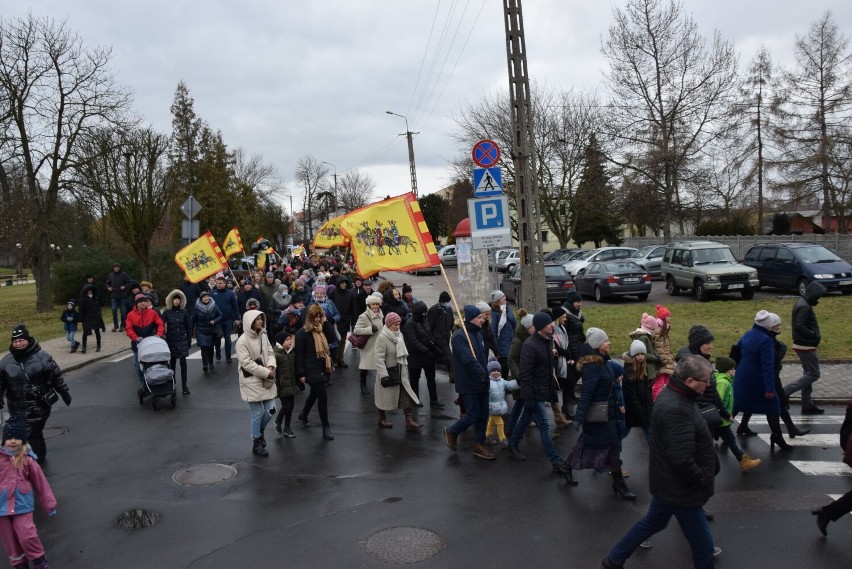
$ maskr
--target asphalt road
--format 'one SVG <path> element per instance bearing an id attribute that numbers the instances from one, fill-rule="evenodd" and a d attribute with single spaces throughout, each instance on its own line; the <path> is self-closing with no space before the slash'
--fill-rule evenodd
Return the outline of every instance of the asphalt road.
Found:
<path id="1" fill-rule="evenodd" d="M 440 434 L 457 413 L 452 403 L 442 414 L 423 413 L 421 432 L 405 432 L 401 413 L 393 414 L 394 429 L 377 430 L 372 398 L 359 395 L 356 365 L 339 373 L 330 392 L 330 410 L 336 441 L 322 441 L 320 428 L 296 429 L 296 439 L 282 439 L 268 431 L 269 458 L 252 456 L 247 405 L 239 399 L 235 366 L 220 365 L 210 377 L 202 378 L 198 357 L 190 360 L 191 396 L 178 395 L 178 408 L 153 411 L 137 403 L 131 359 L 120 356 L 66 374 L 74 399 L 70 409 L 58 404 L 49 423 L 47 473 L 59 503 L 57 517 L 36 516 L 39 531 L 53 566 L 67 568 L 207 568 L 260 567 L 317 568 L 386 567 L 396 565 L 379 559 L 421 559 L 415 567 L 484 567 L 595 568 L 611 546 L 643 513 L 648 506 L 647 449 L 638 431 L 625 440 L 624 465 L 631 473 L 628 484 L 640 497 L 634 504 L 613 497 L 608 476 L 578 472 L 579 487 L 570 488 L 552 474 L 534 429 L 521 446 L 529 460 L 516 463 L 501 453 L 493 463 L 473 458 L 470 435 L 463 435 L 458 453 L 448 451 Z M 843 409 L 832 405 L 824 417 L 812 418 L 814 432 L 831 436 L 787 452 L 770 453 L 768 442 L 758 437 L 746 440 L 747 452 L 765 463 L 744 476 L 729 452 L 719 449 L 722 469 L 708 510 L 716 513 L 711 528 L 722 551 L 718 567 L 847 568 L 852 558 L 852 518 L 829 525 L 829 539 L 822 539 L 809 510 L 852 488 L 852 470 L 840 463 L 836 438 Z M 675 522 L 654 539 L 654 548 L 638 551 L 626 566 L 636 568 L 691 567 L 688 547 Z M 237 469 L 235 478 L 208 486 L 181 486 L 171 477 L 182 468 L 221 463 Z M 160 515 L 158 523 L 143 529 L 126 529 L 115 524 L 120 513 L 137 508 Z M 569 428 L 555 444 L 567 456 L 577 435 Z M 453 387 L 439 374 L 439 396 L 450 404 Z M 765 435 L 769 429 L 755 420 L 751 425 Z M 809 436 L 792 442 L 805 445 Z M 297 397 L 297 410 L 306 396 Z"/>

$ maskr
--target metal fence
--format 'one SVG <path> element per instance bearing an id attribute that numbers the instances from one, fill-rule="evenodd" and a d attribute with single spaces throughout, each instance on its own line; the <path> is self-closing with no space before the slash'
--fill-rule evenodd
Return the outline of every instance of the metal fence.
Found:
<path id="1" fill-rule="evenodd" d="M 677 241 L 690 240 L 708 240 L 721 242 L 727 244 L 731 249 L 736 258 L 742 260 L 749 248 L 757 244 L 780 242 L 809 242 L 821 245 L 832 251 L 845 260 L 852 262 L 852 235 L 831 234 L 831 235 L 807 234 L 803 235 L 777 235 L 755 236 L 679 236 L 672 239 Z M 663 238 L 651 236 L 652 237 L 625 237 L 623 245 L 626 246 L 640 248 L 644 246 L 663 243 Z"/>

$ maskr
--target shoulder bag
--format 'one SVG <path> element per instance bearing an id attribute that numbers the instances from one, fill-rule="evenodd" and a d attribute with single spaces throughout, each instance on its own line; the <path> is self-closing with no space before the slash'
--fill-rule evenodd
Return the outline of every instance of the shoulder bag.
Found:
<path id="1" fill-rule="evenodd" d="M 388 376 L 381 378 L 381 383 L 382 387 L 391 387 L 396 386 L 401 384 L 401 372 L 398 364 L 395 366 L 387 368 Z"/>
<path id="2" fill-rule="evenodd" d="M 348 337 L 349 343 L 356 349 L 361 349 L 365 346 L 371 335 L 360 335 L 352 333 Z"/>

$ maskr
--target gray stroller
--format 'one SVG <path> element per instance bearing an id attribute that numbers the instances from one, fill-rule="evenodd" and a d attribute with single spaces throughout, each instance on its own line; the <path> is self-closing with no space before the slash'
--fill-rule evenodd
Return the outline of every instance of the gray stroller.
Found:
<path id="1" fill-rule="evenodd" d="M 176 397 L 175 376 L 174 372 L 169 366 L 171 354 L 168 345 L 164 339 L 158 336 L 149 336 L 141 339 L 137 345 L 139 365 L 145 381 L 145 387 L 140 388 L 138 394 L 140 406 L 144 402 L 144 398 L 150 394 L 152 410 L 156 408 L 158 398 L 170 397 L 172 409 L 176 407 Z"/>

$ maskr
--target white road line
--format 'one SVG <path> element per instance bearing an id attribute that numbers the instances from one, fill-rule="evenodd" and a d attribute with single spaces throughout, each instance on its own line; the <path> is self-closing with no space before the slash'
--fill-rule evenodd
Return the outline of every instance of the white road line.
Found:
<path id="1" fill-rule="evenodd" d="M 846 465 L 839 460 L 835 461 L 802 461 L 790 460 L 789 462 L 803 473 L 807 475 L 818 476 L 852 476 L 852 470 Z"/>
<path id="2" fill-rule="evenodd" d="M 125 353 L 121 355 L 108 359 L 107 362 L 112 363 L 114 363 L 122 361 L 128 358 L 132 358 L 134 353 L 130 352 L 129 353 Z"/>
<path id="3" fill-rule="evenodd" d="M 804 426 L 811 425 L 841 425 L 844 419 L 844 415 L 811 415 L 809 416 L 793 416 L 793 420 L 795 424 Z M 765 425 L 767 424 L 765 416 L 761 415 L 759 416 L 755 415 L 749 420 L 749 425 Z"/>
<path id="4" fill-rule="evenodd" d="M 838 452 L 838 457 L 842 452 L 839 445 L 839 436 L 835 434 L 808 434 L 794 439 L 784 438 L 791 446 L 801 446 L 820 447 L 827 448 L 836 447 Z M 770 434 L 760 433 L 758 437 L 768 444 L 770 443 Z"/>

